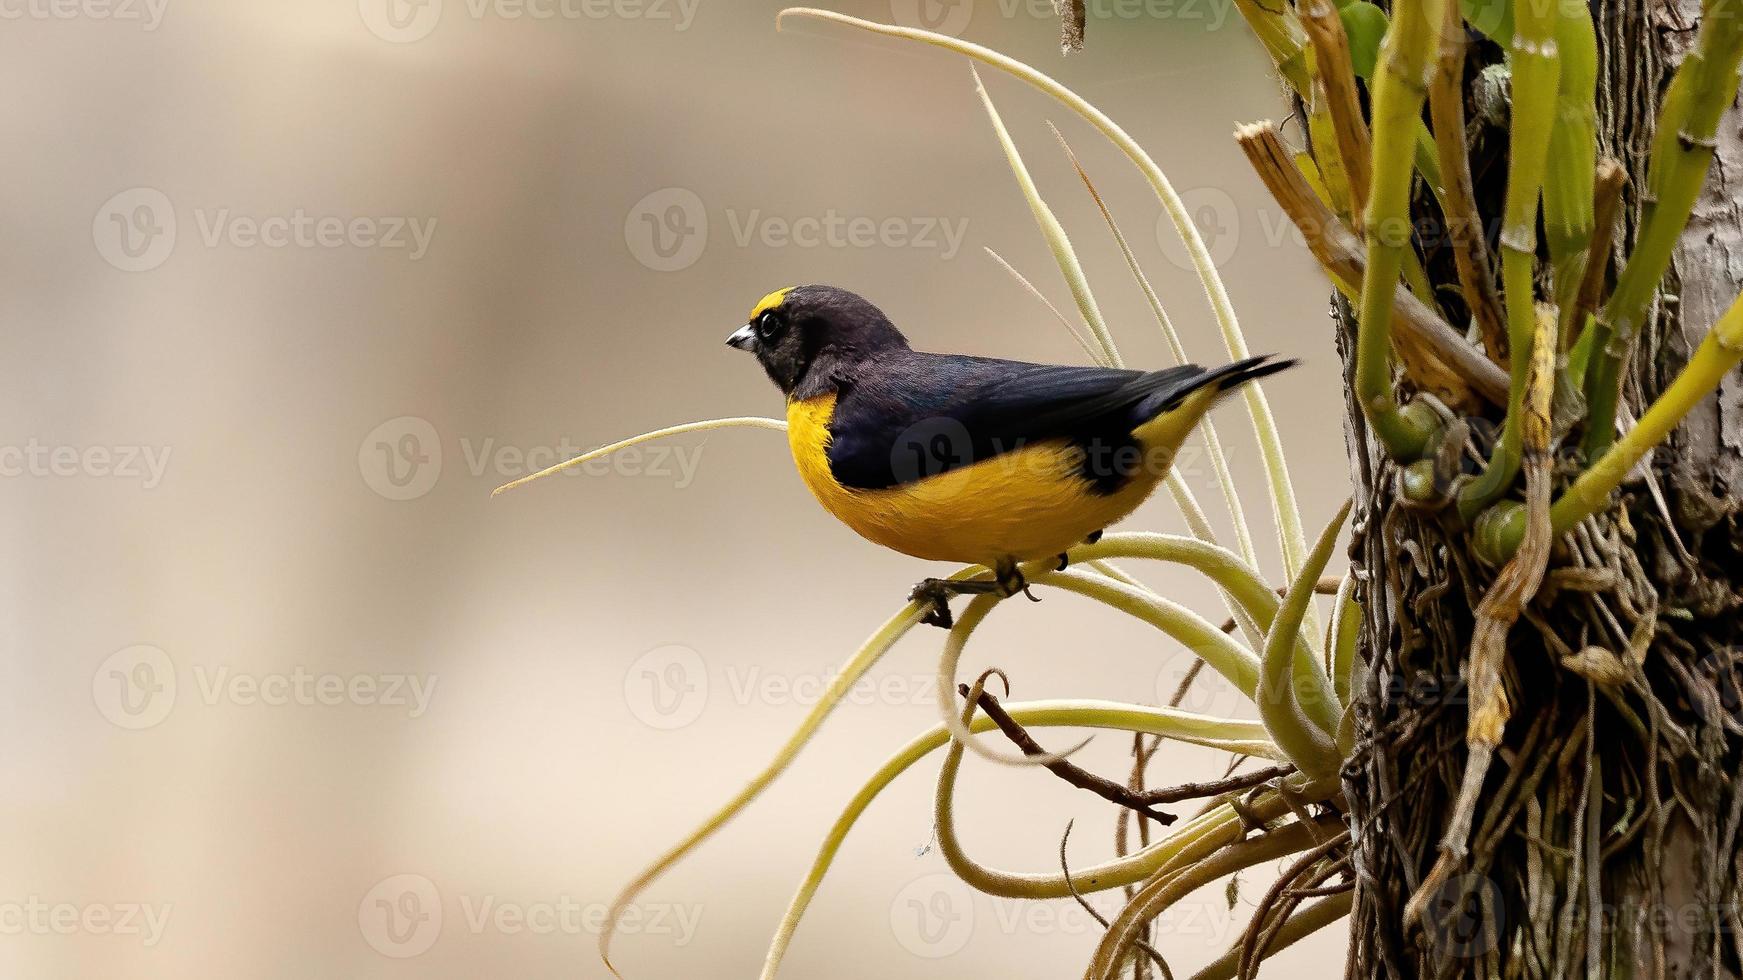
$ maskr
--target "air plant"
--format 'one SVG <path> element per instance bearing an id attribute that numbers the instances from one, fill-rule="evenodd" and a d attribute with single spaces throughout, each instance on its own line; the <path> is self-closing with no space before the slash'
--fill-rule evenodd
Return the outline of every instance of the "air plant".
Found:
<path id="1" fill-rule="evenodd" d="M 1710 163 L 1717 116 L 1737 90 L 1743 23 L 1723 13 L 1703 18 L 1698 43 L 1670 86 L 1649 170 L 1651 205 L 1612 294 L 1603 298 L 1620 170 L 1597 157 L 1593 123 L 1595 63 L 1590 16 L 1583 4 L 1517 3 L 1487 29 L 1508 46 L 1513 105 L 1498 290 L 1478 217 L 1464 143 L 1461 73 L 1467 22 L 1457 0 L 1394 3 L 1390 17 L 1364 0 L 1236 4 L 1308 114 L 1309 149 L 1291 152 L 1269 122 L 1242 126 L 1236 139 L 1354 314 L 1354 400 L 1396 467 L 1404 496 L 1465 532 L 1473 556 L 1502 569 L 1480 608 L 1470 661 L 1469 769 L 1435 869 L 1409 910 L 1461 864 L 1477 792 L 1510 710 L 1498 682 L 1507 631 L 1543 580 L 1553 540 L 1612 504 L 1616 487 L 1743 356 L 1743 299 L 1711 331 L 1680 376 L 1618 441 L 1614 437 L 1618 378 Z M 1352 718 L 1365 594 L 1352 575 L 1324 576 L 1351 508 L 1343 507 L 1308 548 L 1282 445 L 1262 390 L 1244 388 L 1282 555 L 1282 591 L 1259 569 L 1248 524 L 1211 422 L 1202 425 L 1238 541 L 1233 551 L 1217 542 L 1201 506 L 1177 475 L 1167 485 L 1193 536 L 1118 531 L 1071 550 L 1069 571 L 1038 561 L 1021 569 L 1029 584 L 1075 592 L 1156 628 L 1219 674 L 1257 709 L 1258 722 L 1106 700 L 1045 700 L 999 704 L 981 682 L 959 686 L 957 668 L 974 633 L 1003 600 L 977 595 L 955 621 L 938 662 L 941 708 L 939 723 L 891 755 L 841 811 L 775 932 L 761 975 L 772 977 L 841 844 L 872 800 L 899 775 L 945 749 L 935 802 L 939 848 L 962 880 L 989 894 L 1039 900 L 1130 887 L 1085 973 L 1113 978 L 1137 958 L 1164 956 L 1145 942 L 1148 924 L 1187 893 L 1260 863 L 1296 856 L 1239 941 L 1197 977 L 1252 977 L 1268 955 L 1350 913 L 1352 880 L 1340 771 L 1358 748 Z M 1142 814 L 1157 801 L 1202 800 L 1202 808 L 1137 849 L 1091 867 L 1025 873 L 989 868 L 971 858 L 952 818 L 957 774 L 966 750 L 1004 763 L 1043 766 Z M 815 20 L 938 47 L 1014 77 L 1065 106 L 1120 149 L 1151 187 L 1185 243 L 1229 357 L 1247 357 L 1247 343 L 1211 256 L 1164 172 L 1133 138 L 1090 103 L 1036 69 L 966 40 L 798 7 L 777 21 Z M 1028 733 L 1055 727 L 1120 731 L 1220 749 L 1276 765 L 1212 784 L 1140 791 L 1083 772 Z M 642 890 L 745 808 L 786 769 L 845 695 L 926 613 L 914 602 L 892 614 L 844 665 L 788 742 L 746 787 L 633 880 L 613 903 L 611 925 Z M 1082 329 L 1053 309 L 1098 363 L 1122 363 L 1083 266 L 976 73 L 974 82 L 998 142 L 1076 304 Z M 1445 215 L 1470 332 L 1447 323 L 1412 242 L 1412 196 L 1420 187 Z M 1112 561 L 1156 561 L 1203 575 L 1218 589 L 1230 618 L 1225 627 L 1147 588 Z M 1059 136 L 1178 358 L 1186 349 L 1087 173 Z M 1456 474 L 1469 416 L 1499 421 L 1500 434 L 1475 478 Z M 653 438 L 730 425 L 784 429 L 779 419 L 729 418 L 664 428 L 576 458 L 529 479 Z M 1550 467 L 1565 435 L 1588 455 L 1565 480 Z M 1329 626 L 1316 623 L 1315 594 L 1334 594 Z M 1017 751 L 995 751 L 978 736 L 998 729 Z M 1366 84 L 1372 109 L 1364 119 L 1358 89 Z M 613 929 L 599 938 L 608 965 Z M 1006 263 L 1025 289 L 1040 292 Z"/>

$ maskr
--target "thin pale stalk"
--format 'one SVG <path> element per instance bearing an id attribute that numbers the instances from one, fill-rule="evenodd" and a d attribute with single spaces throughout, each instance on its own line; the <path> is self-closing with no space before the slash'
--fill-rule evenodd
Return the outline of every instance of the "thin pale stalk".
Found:
<path id="1" fill-rule="evenodd" d="M 1091 291 L 1085 273 L 1066 232 L 1038 190 L 1019 152 L 978 73 L 971 65 L 976 91 L 988 116 L 1015 179 L 1092 334 L 1105 352 L 1110 363 L 1116 367 L 1123 367 L 1124 363 Z"/>
<path id="2" fill-rule="evenodd" d="M 1092 181 L 1063 135 L 1049 123 L 1050 128 L 1091 196 L 1121 251 L 1131 273 L 1146 298 L 1177 363 L 1188 363 L 1185 348 L 1156 292 L 1144 274 L 1130 245 Z M 1258 562 L 1250 528 L 1216 428 L 1207 415 L 1199 426 L 1207 447 L 1207 451 L 1229 511 L 1240 553 L 1249 564 L 1256 566 Z"/>
<path id="3" fill-rule="evenodd" d="M 783 431 L 787 428 L 786 422 L 778 419 L 759 417 L 734 417 L 685 423 L 645 433 L 593 450 L 498 487 L 492 491 L 492 497 L 537 480 L 648 441 L 675 435 L 733 427 L 760 428 Z"/>
<path id="4" fill-rule="evenodd" d="M 619 917 L 648 886 L 717 831 L 759 796 L 793 761 L 829 715 L 853 687 L 903 635 L 918 624 L 925 611 L 916 603 L 910 603 L 881 627 L 838 672 L 797 729 L 792 733 L 771 762 L 738 793 L 680 842 L 668 850 L 638 874 L 613 900 L 599 935 L 598 950 L 602 960 L 614 976 L 620 976 L 610 960 L 610 947 Z"/>
<path id="5" fill-rule="evenodd" d="M 985 252 L 1022 286 L 1031 295 L 1045 306 L 1079 345 L 1090 359 L 1100 366 L 1107 367 L 1113 366 L 1102 349 L 1090 338 L 1086 336 L 1049 301 L 1035 286 L 996 251 L 989 247 L 983 247 Z"/>

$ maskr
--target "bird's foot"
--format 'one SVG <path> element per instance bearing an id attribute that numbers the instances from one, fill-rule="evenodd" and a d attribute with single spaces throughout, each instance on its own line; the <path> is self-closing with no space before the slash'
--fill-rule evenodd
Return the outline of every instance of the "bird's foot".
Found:
<path id="1" fill-rule="evenodd" d="M 1014 563 L 995 569 L 996 579 L 976 579 L 962 580 L 927 578 L 916 584 L 909 594 L 909 601 L 929 603 L 931 608 L 921 619 L 922 623 L 949 629 L 953 627 L 954 621 L 948 601 L 958 595 L 977 595 L 994 594 L 1006 599 L 1021 592 L 1032 601 L 1039 602 L 1040 598 L 1034 594 Z"/>

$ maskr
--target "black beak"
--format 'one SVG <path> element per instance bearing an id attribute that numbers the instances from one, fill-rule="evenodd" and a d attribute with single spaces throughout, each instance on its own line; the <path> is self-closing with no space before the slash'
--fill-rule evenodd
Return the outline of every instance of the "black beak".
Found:
<path id="1" fill-rule="evenodd" d="M 753 326 L 748 323 L 728 337 L 726 341 L 727 346 L 746 351 L 752 351 L 756 345 L 756 335 Z"/>

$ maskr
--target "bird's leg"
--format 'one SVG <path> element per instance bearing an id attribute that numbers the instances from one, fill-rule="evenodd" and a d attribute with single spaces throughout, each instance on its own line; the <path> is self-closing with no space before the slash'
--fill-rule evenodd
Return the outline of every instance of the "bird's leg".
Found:
<path id="1" fill-rule="evenodd" d="M 1058 571 L 1065 571 L 1069 567 L 1070 561 L 1069 553 L 1063 552 L 1058 555 L 1059 562 L 1056 569 Z"/>
<path id="2" fill-rule="evenodd" d="M 1000 563 L 995 569 L 999 594 L 1007 598 L 1020 592 L 1033 602 L 1040 602 L 1039 598 L 1032 593 L 1026 580 L 1014 561 L 1006 561 Z"/>
<path id="3" fill-rule="evenodd" d="M 1092 532 L 1084 539 L 1084 543 L 1089 544 L 1095 544 L 1103 537 L 1105 529 L 1099 529 Z"/>
<path id="4" fill-rule="evenodd" d="M 909 593 L 909 602 L 930 602 L 931 608 L 920 622 L 948 629 L 955 624 L 948 604 L 950 599 L 960 595 L 975 595 L 994 594 L 1008 598 L 1020 592 L 1033 601 L 1041 601 L 1032 592 L 1014 561 L 998 563 L 994 568 L 995 579 L 976 579 L 960 580 L 928 578 L 921 581 Z"/>

